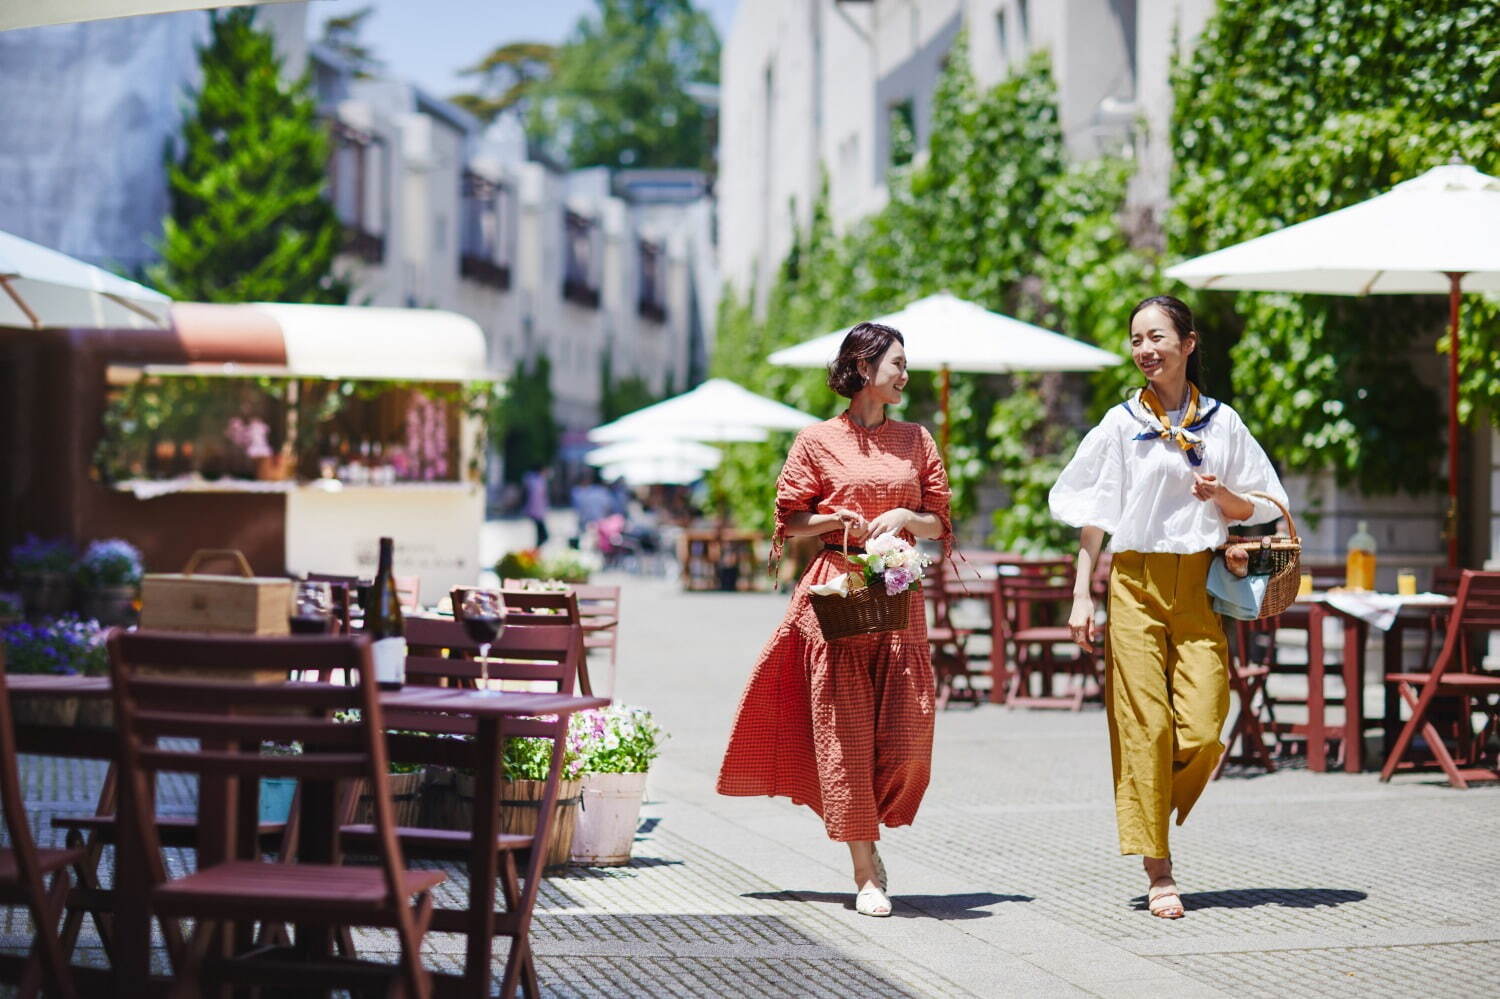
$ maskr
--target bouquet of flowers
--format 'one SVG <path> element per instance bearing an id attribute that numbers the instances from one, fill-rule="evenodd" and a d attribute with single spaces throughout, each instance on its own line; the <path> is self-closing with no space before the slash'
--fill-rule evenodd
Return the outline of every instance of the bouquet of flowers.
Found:
<path id="1" fill-rule="evenodd" d="M 887 595 L 894 596 L 904 592 L 919 581 L 930 560 L 917 551 L 910 543 L 894 533 L 885 533 L 867 542 L 865 555 L 851 555 L 850 560 L 862 566 L 866 586 L 883 585 Z"/>
<path id="2" fill-rule="evenodd" d="M 65 573 L 72 570 L 74 562 L 74 550 L 66 541 L 40 538 L 32 532 L 22 541 L 13 546 L 10 551 L 10 561 L 13 570 L 18 576 L 45 573 Z"/>

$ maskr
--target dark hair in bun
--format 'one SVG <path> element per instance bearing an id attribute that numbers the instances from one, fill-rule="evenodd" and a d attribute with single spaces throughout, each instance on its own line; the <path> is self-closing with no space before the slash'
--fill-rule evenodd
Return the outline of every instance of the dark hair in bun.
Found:
<path id="1" fill-rule="evenodd" d="M 842 343 L 838 355 L 829 366 L 827 382 L 832 391 L 852 399 L 867 381 L 859 371 L 859 361 L 865 361 L 872 367 L 876 366 L 893 342 L 904 344 L 904 338 L 900 332 L 891 327 L 871 322 L 862 322 L 849 330 Z"/>

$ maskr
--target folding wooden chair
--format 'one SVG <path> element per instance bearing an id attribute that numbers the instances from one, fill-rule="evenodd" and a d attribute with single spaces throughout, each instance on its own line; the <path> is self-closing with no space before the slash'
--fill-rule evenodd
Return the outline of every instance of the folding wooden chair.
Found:
<path id="1" fill-rule="evenodd" d="M 580 619 L 583 628 L 585 651 L 599 650 L 608 652 L 611 671 L 616 669 L 621 590 L 619 586 L 576 584 L 571 588 L 578 600 Z"/>
<path id="2" fill-rule="evenodd" d="M 6 981 L 19 982 L 18 996 L 31 999 L 44 985 L 49 994 L 71 998 L 79 996 L 68 962 L 72 947 L 65 946 L 59 926 L 67 904 L 70 887 L 67 868 L 83 859 L 81 848 L 60 849 L 37 847 L 27 816 L 17 764 L 17 752 L 10 699 L 5 689 L 6 679 L 3 647 L 0 651 L 0 802 L 10 846 L 0 849 L 0 904 L 26 907 L 33 929 L 32 947 L 27 957 L 0 956 L 0 967 Z"/>
<path id="3" fill-rule="evenodd" d="M 130 804 L 151 802 L 153 775 L 162 771 L 196 774 L 218 800 L 221 787 L 228 813 L 200 823 L 197 871 L 174 879 L 162 863 L 161 838 L 148 807 L 135 807 L 121 831 L 145 862 L 147 912 L 161 921 L 176 979 L 174 994 L 194 997 L 231 983 L 317 987 L 384 984 L 414 998 L 431 996 L 431 979 L 421 962 L 420 947 L 432 915 L 431 889 L 445 879 L 441 872 L 407 870 L 400 855 L 387 779 L 385 728 L 365 637 L 248 638 L 114 631 L 108 639 L 120 746 L 120 781 Z M 252 825 L 262 776 L 298 778 L 302 783 L 303 855 L 322 862 L 266 862 L 246 828 Z M 334 805 L 339 782 L 361 779 L 372 789 L 377 867 L 339 865 Z M 332 930 L 351 925 L 395 929 L 401 957 L 396 965 L 331 957 L 325 951 Z M 296 947 L 241 947 L 248 942 L 248 923 L 300 923 Z M 354 686 L 281 682 L 255 683 L 256 675 L 311 668 L 345 672 Z M 264 740 L 302 742 L 300 756 L 262 756 Z M 335 721 L 334 712 L 359 709 L 354 720 Z M 181 918 L 195 921 L 190 938 L 177 927 Z"/>
<path id="4" fill-rule="evenodd" d="M 526 996 L 537 999 L 539 991 L 527 933 L 546 858 L 537 834 L 499 834 L 494 845 L 499 859 L 500 892 L 507 910 L 495 920 L 495 934 L 512 938 L 505 981 L 519 980 Z M 557 681 L 560 693 L 569 693 L 583 654 L 579 625 L 552 624 L 547 626 L 505 626 L 491 650 L 490 676 L 513 679 Z M 403 761 L 450 767 L 472 767 L 471 745 L 452 736 L 473 736 L 477 726 L 470 717 L 391 712 L 386 715 L 386 724 L 395 730 L 386 737 L 394 755 Z M 452 861 L 468 861 L 474 853 L 473 831 L 403 826 L 395 831 L 407 856 Z M 471 659 L 433 656 L 408 656 L 407 682 L 438 686 L 465 686 L 478 678 L 481 664 Z M 433 619 L 408 620 L 408 643 L 416 624 L 418 638 L 430 648 L 442 643 L 451 650 L 473 646 L 457 622 Z M 553 740 L 552 782 L 557 780 L 568 723 L 567 719 L 525 721 L 519 733 Z M 340 831 L 342 844 L 350 851 L 366 852 L 375 841 L 377 830 L 369 824 L 345 824 Z M 470 914 L 465 909 L 436 908 L 431 929 L 446 932 L 467 932 Z"/>
<path id="5" fill-rule="evenodd" d="M 578 692 L 586 697 L 593 695 L 586 653 L 586 633 L 578 594 L 573 590 L 501 589 L 505 612 L 505 625 L 507 629 L 513 626 L 555 626 L 561 623 L 578 626 L 580 649 L 577 658 L 576 681 Z M 454 588 L 454 608 L 461 608 L 462 589 Z M 562 693 L 573 693 L 570 689 L 558 691 Z"/>
<path id="6" fill-rule="evenodd" d="M 1237 712 L 1225 742 L 1226 748 L 1214 770 L 1213 779 L 1218 779 L 1226 762 L 1261 766 L 1269 773 L 1276 769 L 1273 757 L 1265 742 L 1268 722 L 1275 724 L 1265 693 L 1266 680 L 1272 671 L 1269 666 L 1257 661 L 1257 633 L 1272 635 L 1273 641 L 1261 647 L 1274 648 L 1274 626 L 1268 627 L 1261 622 L 1235 621 L 1235 636 L 1236 640 L 1228 671 L 1229 685 L 1237 699 Z"/>
<path id="7" fill-rule="evenodd" d="M 967 629 L 956 627 L 951 618 L 952 602 L 945 583 L 945 574 L 940 563 L 930 580 L 923 585 L 922 589 L 930 617 L 927 633 L 936 688 L 936 707 L 943 711 L 952 700 L 966 701 L 977 706 L 980 692 L 968 682 L 970 676 L 967 645 L 971 632 Z M 961 686 L 956 683 L 961 677 L 965 683 Z"/>
<path id="8" fill-rule="evenodd" d="M 1461 574 L 1455 603 L 1448 622 L 1444 644 L 1429 673 L 1390 673 L 1385 677 L 1387 684 L 1394 684 L 1411 713 L 1384 764 L 1380 779 L 1387 782 L 1398 769 L 1413 769 L 1423 765 L 1406 759 L 1420 731 L 1433 760 L 1443 770 L 1451 786 L 1466 790 L 1470 781 L 1500 779 L 1494 765 L 1481 766 L 1489 739 L 1500 722 L 1500 675 L 1476 669 L 1472 650 L 1477 638 L 1500 629 L 1500 572 L 1465 571 Z M 1455 747 L 1451 752 L 1439 727 L 1434 703 L 1440 698 L 1456 702 L 1457 712 L 1448 722 Z M 1488 717 L 1477 738 L 1472 726 L 1472 713 L 1482 712 Z"/>

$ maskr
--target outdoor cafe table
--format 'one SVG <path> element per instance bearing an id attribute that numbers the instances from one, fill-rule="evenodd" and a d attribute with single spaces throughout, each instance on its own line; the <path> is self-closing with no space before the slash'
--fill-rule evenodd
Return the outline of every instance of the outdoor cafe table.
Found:
<path id="1" fill-rule="evenodd" d="M 561 716 L 610 704 L 607 698 L 538 693 L 485 694 L 469 689 L 409 687 L 379 693 L 383 710 L 465 716 L 478 722 L 473 744 L 476 756 L 490 750 L 490 766 L 475 765 L 473 849 L 469 861 L 469 898 L 465 970 L 461 979 L 439 974 L 433 976 L 437 993 L 470 996 L 489 994 L 493 946 L 498 863 L 496 850 L 500 727 L 503 719 L 544 715 Z M 135 850 L 134 837 L 119 836 L 116 856 L 113 966 L 116 995 L 143 995 L 149 990 L 150 920 L 145 901 L 148 888 L 145 865 Z M 17 750 L 24 752 L 115 761 L 118 743 L 115 730 L 42 726 L 16 726 Z M 229 854 L 230 830 L 224 817 L 232 813 L 231 797 L 219 781 L 203 782 L 199 792 L 200 866 L 217 862 Z M 8 693 L 40 697 L 107 697 L 111 691 L 109 678 L 7 674 Z M 131 795 L 120 796 L 120 821 L 127 821 Z"/>
<path id="2" fill-rule="evenodd" d="M 1410 595 L 1373 594 L 1316 592 L 1299 596 L 1293 606 L 1303 608 L 1308 613 L 1308 721 L 1307 754 L 1309 771 L 1327 771 L 1327 744 L 1331 735 L 1343 739 L 1345 772 L 1357 773 L 1363 770 L 1364 690 L 1365 649 L 1372 618 L 1381 618 L 1375 606 L 1359 607 L 1362 597 L 1373 596 L 1394 611 L 1383 633 L 1383 674 L 1403 671 L 1403 640 L 1406 627 L 1427 625 L 1433 612 L 1453 608 L 1454 598 L 1430 593 Z M 1341 622 L 1343 629 L 1344 724 L 1342 733 L 1336 733 L 1325 722 L 1325 658 L 1324 621 L 1331 619 Z M 1386 726 L 1397 712 L 1391 689 L 1386 688 Z M 1388 744 L 1394 736 L 1387 732 Z"/>

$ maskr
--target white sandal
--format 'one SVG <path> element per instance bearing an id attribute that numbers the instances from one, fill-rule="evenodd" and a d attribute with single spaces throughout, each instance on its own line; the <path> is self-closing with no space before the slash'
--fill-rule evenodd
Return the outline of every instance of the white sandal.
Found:
<path id="1" fill-rule="evenodd" d="M 1180 893 L 1170 874 L 1152 882 L 1148 892 L 1148 910 L 1152 916 L 1168 919 L 1184 918 L 1185 912 Z"/>
<path id="2" fill-rule="evenodd" d="M 857 893 L 855 907 L 858 914 L 875 917 L 889 917 L 893 911 L 890 900 L 880 888 L 873 883 L 869 883 Z"/>

